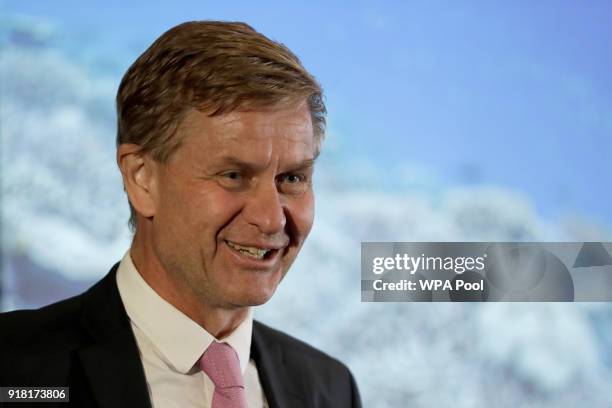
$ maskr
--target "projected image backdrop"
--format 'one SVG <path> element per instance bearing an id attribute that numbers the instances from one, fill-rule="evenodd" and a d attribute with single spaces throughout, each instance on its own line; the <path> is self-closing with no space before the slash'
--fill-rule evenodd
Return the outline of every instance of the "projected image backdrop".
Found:
<path id="1" fill-rule="evenodd" d="M 181 1 L 159 5 L 148 2 L 4 1 L 0 3 L 0 95 L 2 258 L 0 301 L 3 310 L 40 306 L 81 292 L 107 272 L 129 247 L 128 206 L 114 158 L 115 117 L 114 98 L 120 79 L 131 62 L 162 32 L 180 22 L 198 19 L 242 20 L 295 51 L 325 89 L 329 116 L 327 137 L 316 170 L 317 213 L 313 232 L 294 266 L 270 303 L 256 310 L 256 316 L 343 359 L 355 373 L 366 407 L 442 406 L 469 407 L 600 407 L 612 405 L 612 307 L 606 303 L 364 304 L 360 302 L 360 241 L 610 241 L 612 237 L 612 48 L 612 4 L 557 2 L 546 5 L 528 2 L 375 4 L 366 2 L 324 3 L 247 2 L 231 3 Z"/>

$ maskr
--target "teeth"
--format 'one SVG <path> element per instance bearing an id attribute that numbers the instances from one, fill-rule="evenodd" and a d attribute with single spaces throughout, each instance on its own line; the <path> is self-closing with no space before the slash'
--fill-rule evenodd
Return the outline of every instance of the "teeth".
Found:
<path id="1" fill-rule="evenodd" d="M 262 259 L 270 250 L 268 249 L 261 249 L 256 247 L 242 246 L 237 244 L 230 241 L 226 241 L 230 247 L 236 250 L 245 255 L 258 259 Z"/>

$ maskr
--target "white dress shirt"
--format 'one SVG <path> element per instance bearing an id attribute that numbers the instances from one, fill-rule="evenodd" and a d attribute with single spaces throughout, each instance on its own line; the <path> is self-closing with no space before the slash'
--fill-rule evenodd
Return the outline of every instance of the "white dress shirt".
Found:
<path id="1" fill-rule="evenodd" d="M 208 376 L 198 368 L 198 361 L 203 353 L 215 338 L 196 323 L 161 297 L 149 286 L 136 269 L 128 251 L 122 259 L 117 272 L 117 285 L 137 342 L 144 368 L 148 388 L 153 408 L 210 408 L 212 400 L 214 385 Z M 245 382 L 246 399 L 250 408 L 267 407 L 254 361 L 250 357 L 250 349 L 252 333 L 252 311 L 248 315 L 232 333 L 219 341 L 226 342 L 236 350 Z"/>

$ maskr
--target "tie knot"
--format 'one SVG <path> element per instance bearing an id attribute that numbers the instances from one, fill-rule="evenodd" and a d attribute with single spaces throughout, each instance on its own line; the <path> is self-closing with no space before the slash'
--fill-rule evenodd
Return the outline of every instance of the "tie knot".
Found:
<path id="1" fill-rule="evenodd" d="M 208 376 L 217 388 L 244 387 L 244 382 L 240 367 L 238 356 L 235 350 L 228 343 L 219 343 L 214 340 L 201 357 L 199 362 L 199 366 Z"/>

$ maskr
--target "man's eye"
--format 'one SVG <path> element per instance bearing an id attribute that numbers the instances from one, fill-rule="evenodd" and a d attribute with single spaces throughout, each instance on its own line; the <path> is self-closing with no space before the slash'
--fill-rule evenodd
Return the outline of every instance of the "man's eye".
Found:
<path id="1" fill-rule="evenodd" d="M 224 173 L 224 177 L 229 179 L 232 180 L 238 180 L 241 178 L 241 174 L 240 173 L 236 171 L 232 171 L 225 174 Z"/>
<path id="2" fill-rule="evenodd" d="M 300 194 L 306 191 L 310 187 L 310 183 L 309 179 L 306 175 L 300 174 L 284 174 L 279 179 L 279 190 L 284 193 L 289 194 Z"/>
<path id="3" fill-rule="evenodd" d="M 219 183 L 223 186 L 227 188 L 233 188 L 231 189 L 242 187 L 244 182 L 244 176 L 241 172 L 237 171 L 228 171 L 219 175 Z"/>
<path id="4" fill-rule="evenodd" d="M 285 177 L 285 181 L 291 184 L 299 183 L 299 182 L 303 181 L 303 177 L 298 175 L 294 175 L 292 174 L 293 175 L 288 175 Z"/>

